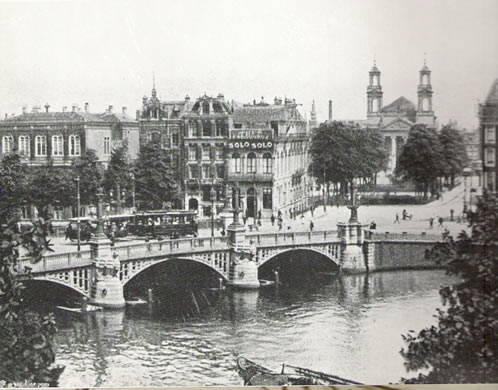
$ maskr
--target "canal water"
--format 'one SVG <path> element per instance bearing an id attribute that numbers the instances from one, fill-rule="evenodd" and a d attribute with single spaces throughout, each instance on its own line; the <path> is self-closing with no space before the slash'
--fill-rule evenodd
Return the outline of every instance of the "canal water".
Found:
<path id="1" fill-rule="evenodd" d="M 82 315 L 56 313 L 59 327 L 57 363 L 67 366 L 59 381 L 62 387 L 112 386 L 223 385 L 243 385 L 236 371 L 235 359 L 241 355 L 278 370 L 283 362 L 326 372 L 370 384 L 396 382 L 406 374 L 399 351 L 403 346 L 401 335 L 412 329 L 416 331 L 435 322 L 435 309 L 441 306 L 438 289 L 455 281 L 440 271 L 401 271 L 349 276 L 288 286 L 278 290 L 267 288 L 256 291 L 223 291 L 217 298 L 210 295 L 201 314 L 185 316 L 169 315 L 158 307 L 153 309 L 146 306 L 128 308 L 123 311 L 107 311 Z"/>

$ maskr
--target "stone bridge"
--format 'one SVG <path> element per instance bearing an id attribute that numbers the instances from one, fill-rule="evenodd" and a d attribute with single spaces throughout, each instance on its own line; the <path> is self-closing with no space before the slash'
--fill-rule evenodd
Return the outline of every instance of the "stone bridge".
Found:
<path id="1" fill-rule="evenodd" d="M 336 231 L 324 231 L 285 233 L 246 234 L 240 229 L 238 236 L 195 238 L 188 238 L 140 243 L 136 244 L 111 246 L 109 240 L 102 236 L 91 243 L 91 250 L 47 255 L 38 263 L 32 264 L 29 259 L 22 259 L 17 266 L 17 271 L 21 277 L 64 285 L 91 299 L 94 304 L 111 307 L 120 307 L 124 306 L 123 287 L 141 272 L 159 263 L 172 260 L 182 260 L 198 262 L 217 272 L 226 283 L 238 287 L 255 288 L 259 286 L 258 275 L 258 268 L 280 254 L 306 250 L 321 254 L 343 272 L 362 272 L 382 268 L 379 264 L 380 243 L 388 241 L 399 243 L 433 243 L 437 241 L 437 237 L 408 234 L 370 236 L 365 240 L 363 234 L 363 226 L 359 225 Z"/>

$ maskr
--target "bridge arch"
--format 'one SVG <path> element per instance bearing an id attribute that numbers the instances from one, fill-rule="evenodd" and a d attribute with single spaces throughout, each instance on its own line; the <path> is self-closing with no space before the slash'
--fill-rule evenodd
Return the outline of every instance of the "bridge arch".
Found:
<path id="1" fill-rule="evenodd" d="M 142 265 L 127 275 L 123 275 L 123 269 L 121 279 L 124 287 L 138 276 L 142 274 L 147 270 L 154 266 L 168 262 L 176 261 L 189 262 L 199 263 L 213 271 L 214 271 L 226 281 L 228 280 L 228 269 L 229 265 L 227 261 L 225 268 L 218 269 L 205 262 L 202 258 L 192 257 L 193 258 L 185 257 L 168 257 L 157 260 L 156 258 L 152 261 L 143 261 Z"/>
<path id="2" fill-rule="evenodd" d="M 323 256 L 333 264 L 337 267 L 339 267 L 339 258 L 334 256 L 332 256 L 323 250 L 316 248 L 299 247 L 301 248 L 289 248 L 277 250 L 272 252 L 269 256 L 265 256 L 263 260 L 259 262 L 258 268 L 262 266 L 269 261 L 273 260 L 277 257 L 287 253 L 296 253 L 309 251 L 307 252 L 313 252 Z M 336 255 L 338 256 L 338 251 Z"/>
<path id="3" fill-rule="evenodd" d="M 34 278 L 26 279 L 22 281 L 27 290 L 31 287 L 28 285 L 33 284 L 37 285 L 44 284 L 59 286 L 68 289 L 74 293 L 75 293 L 80 297 L 84 297 L 89 298 L 89 288 L 87 292 L 85 289 L 74 286 L 69 283 L 65 283 L 63 280 L 35 277 Z"/>

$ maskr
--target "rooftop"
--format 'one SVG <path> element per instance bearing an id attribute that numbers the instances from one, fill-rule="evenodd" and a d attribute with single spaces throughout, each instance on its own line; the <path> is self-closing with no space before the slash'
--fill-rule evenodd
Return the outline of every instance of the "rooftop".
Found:
<path id="1" fill-rule="evenodd" d="M 416 107 L 414 103 L 407 99 L 403 96 L 401 96 L 388 105 L 383 107 L 382 112 L 400 112 L 398 113 L 405 112 L 416 111 Z"/>

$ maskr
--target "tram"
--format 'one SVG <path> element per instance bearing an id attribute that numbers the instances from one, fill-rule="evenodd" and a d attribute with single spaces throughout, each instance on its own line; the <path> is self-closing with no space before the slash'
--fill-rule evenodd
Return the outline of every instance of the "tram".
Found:
<path id="1" fill-rule="evenodd" d="M 73 241 L 77 241 L 77 231 L 78 219 L 80 223 L 80 240 L 84 242 L 88 241 L 95 235 L 97 228 L 97 222 L 96 218 L 86 217 L 81 217 L 79 218 L 71 218 L 65 232 L 65 238 Z M 128 233 L 127 225 L 133 217 L 133 215 L 110 215 L 110 216 L 103 216 L 104 232 L 109 239 L 113 240 L 117 238 L 122 238 L 127 237 Z"/>
<path id="2" fill-rule="evenodd" d="M 178 238 L 184 236 L 197 236 L 198 232 L 197 215 L 197 211 L 183 210 L 154 210 L 134 214 L 128 224 L 128 232 L 133 235 L 149 237 L 163 237 Z"/>

